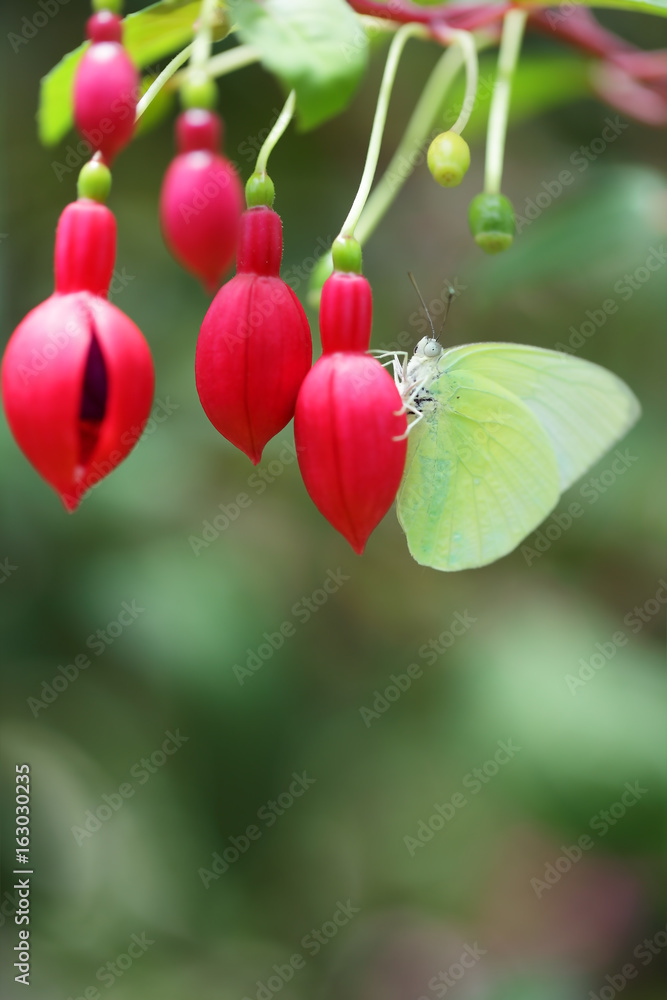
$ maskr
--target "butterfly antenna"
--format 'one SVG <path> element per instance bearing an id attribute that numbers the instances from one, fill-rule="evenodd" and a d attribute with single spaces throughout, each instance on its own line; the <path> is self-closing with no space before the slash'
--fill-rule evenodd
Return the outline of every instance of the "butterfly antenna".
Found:
<path id="1" fill-rule="evenodd" d="M 431 316 L 427 306 L 418 286 L 415 278 L 412 272 L 408 271 L 409 278 L 415 290 L 431 328 L 433 336 L 433 339 L 437 340 L 437 336 Z"/>
<path id="2" fill-rule="evenodd" d="M 456 295 L 456 289 L 449 283 L 447 294 L 445 301 L 445 307 L 442 321 L 438 337 L 442 334 L 448 315 L 451 304 Z"/>

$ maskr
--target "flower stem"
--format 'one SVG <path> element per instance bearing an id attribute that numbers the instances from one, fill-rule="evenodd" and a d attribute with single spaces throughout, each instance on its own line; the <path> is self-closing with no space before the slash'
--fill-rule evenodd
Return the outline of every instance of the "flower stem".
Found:
<path id="1" fill-rule="evenodd" d="M 488 122 L 486 152 L 484 192 L 492 194 L 500 193 L 503 165 L 505 142 L 513 77 L 519 56 L 527 15 L 527 11 L 516 8 L 506 14 L 504 21 L 498 60 L 497 78 L 494 85 Z"/>
<path id="2" fill-rule="evenodd" d="M 219 0 L 202 0 L 197 23 L 197 29 L 192 46 L 191 63 L 191 68 L 196 69 L 204 68 L 209 58 L 213 39 L 213 24 Z"/>
<path id="3" fill-rule="evenodd" d="M 296 103 L 296 94 L 293 89 L 289 95 L 281 112 L 268 135 L 261 148 L 257 160 L 255 170 L 255 174 L 265 174 L 269 157 L 271 153 L 287 128 L 294 114 Z"/>
<path id="4" fill-rule="evenodd" d="M 363 210 L 356 229 L 357 238 L 361 244 L 366 242 L 384 216 L 416 165 L 424 159 L 426 146 L 437 118 L 441 112 L 451 86 L 463 62 L 463 54 L 461 46 L 455 45 L 447 49 L 437 62 L 418 101 L 398 146 L 382 177 L 372 192 Z M 491 36 L 472 38 L 478 51 L 492 44 Z"/>
<path id="5" fill-rule="evenodd" d="M 397 31 L 391 42 L 380 88 L 365 165 L 357 194 L 339 235 L 339 239 L 345 240 L 354 236 L 355 229 L 369 195 L 377 165 L 390 98 L 401 54 L 408 39 L 415 36 L 429 37 L 427 31 L 419 24 L 406 24 Z"/>
<path id="6" fill-rule="evenodd" d="M 174 75 L 177 71 L 188 59 L 192 51 L 194 43 L 191 43 L 178 53 L 162 70 L 138 102 L 136 112 L 136 120 L 139 120 L 150 104 L 165 85 Z"/>
<path id="7" fill-rule="evenodd" d="M 467 124 L 475 105 L 478 83 L 478 67 L 477 50 L 473 36 L 467 31 L 458 30 L 451 32 L 451 41 L 460 47 L 465 62 L 466 74 L 466 86 L 464 99 L 458 119 L 450 130 L 460 135 Z"/>
<path id="8" fill-rule="evenodd" d="M 209 60 L 204 67 L 209 77 L 214 78 L 222 76 L 259 61 L 259 53 L 252 45 L 239 45 L 220 53 Z M 193 42 L 178 53 L 162 71 L 147 90 L 138 103 L 137 108 L 137 120 L 141 117 L 162 88 L 171 81 L 175 84 L 187 77 L 188 70 L 177 73 L 180 68 L 188 59 L 192 50 Z"/>

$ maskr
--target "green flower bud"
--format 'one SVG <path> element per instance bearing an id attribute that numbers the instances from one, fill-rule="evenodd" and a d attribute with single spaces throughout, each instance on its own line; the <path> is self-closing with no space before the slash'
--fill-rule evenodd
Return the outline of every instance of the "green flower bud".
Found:
<path id="1" fill-rule="evenodd" d="M 197 70 L 188 74 L 180 88 L 181 103 L 184 109 L 196 108 L 209 109 L 215 108 L 218 98 L 218 89 L 214 80 L 209 77 L 205 71 Z"/>
<path id="2" fill-rule="evenodd" d="M 263 206 L 272 207 L 275 196 L 275 190 L 274 185 L 270 177 L 265 173 L 254 172 L 246 183 L 245 194 L 247 207 Z"/>
<path id="3" fill-rule="evenodd" d="M 86 198 L 105 204 L 110 192 L 112 183 L 112 176 L 108 167 L 99 158 L 94 158 L 84 165 L 80 171 L 77 183 L 77 193 L 79 198 Z"/>
<path id="4" fill-rule="evenodd" d="M 362 269 L 362 251 L 360 243 L 353 237 L 337 237 L 332 246 L 332 257 L 334 269 L 338 271 L 361 273 Z"/>
<path id="5" fill-rule="evenodd" d="M 443 187 L 451 187 L 459 185 L 470 165 L 470 150 L 468 144 L 459 134 L 452 131 L 446 131 L 435 137 L 429 147 L 427 155 L 428 167 L 435 180 Z"/>
<path id="6" fill-rule="evenodd" d="M 478 245 L 486 252 L 492 254 L 505 250 L 512 244 L 515 231 L 515 219 L 513 207 L 509 199 L 500 194 L 481 193 L 474 198 L 470 205 L 469 212 L 469 222 L 471 231 Z"/>

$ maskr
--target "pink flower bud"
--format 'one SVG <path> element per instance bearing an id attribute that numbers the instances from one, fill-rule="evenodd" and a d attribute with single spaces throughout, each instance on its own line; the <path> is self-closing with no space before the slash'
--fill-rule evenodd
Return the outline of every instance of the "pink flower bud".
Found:
<path id="1" fill-rule="evenodd" d="M 298 390 L 311 365 L 312 349 L 309 326 L 301 304 L 292 290 L 278 277 L 283 247 L 281 218 L 269 207 L 259 206 L 244 212 L 241 222 L 237 274 L 219 290 L 205 316 L 197 344 L 195 369 L 197 388 L 202 405 L 210 421 L 221 434 L 243 451 L 257 464 L 265 444 L 287 424 L 293 415 Z"/>
<path id="2" fill-rule="evenodd" d="M 371 533 L 389 509 L 397 493 L 406 460 L 406 418 L 398 391 L 391 377 L 378 361 L 368 355 L 354 352 L 325 353 L 316 363 L 304 381 L 298 396 L 295 419 L 295 438 L 299 464 L 307 491 L 322 514 L 348 541 L 357 554 L 361 554 Z"/>
<path id="3" fill-rule="evenodd" d="M 100 13 L 91 17 L 88 23 L 88 31 L 92 43 L 83 56 L 77 68 L 74 84 L 74 118 L 78 130 L 94 149 L 100 151 L 108 163 L 131 140 L 134 130 L 139 88 L 139 74 L 120 41 L 121 21 L 114 15 L 104 15 Z"/>
<path id="4" fill-rule="evenodd" d="M 160 199 L 160 218 L 165 241 L 174 257 L 187 269 L 197 275 L 211 292 L 218 286 L 223 275 L 231 265 L 235 253 L 243 201 L 242 187 L 233 165 L 220 153 L 222 126 L 221 118 L 213 112 L 201 109 L 190 109 L 180 115 L 175 128 L 179 152 L 168 168 L 163 182 Z"/>
<path id="5" fill-rule="evenodd" d="M 56 290 L 48 299 L 30 312 L 15 330 L 7 346 L 2 365 L 2 393 L 6 415 L 14 437 L 29 461 L 60 495 L 67 510 L 75 511 L 84 493 L 120 463 L 138 440 L 149 416 L 154 382 L 152 361 L 147 344 L 135 324 L 105 298 L 114 267 L 116 231 L 114 215 L 103 205 L 84 199 L 66 206 L 58 225 L 55 254 Z"/>
<path id="6" fill-rule="evenodd" d="M 323 286 L 320 309 L 320 325 L 324 354 L 305 378 L 298 396 L 295 418 L 295 437 L 299 464 L 308 493 L 319 510 L 348 541 L 357 553 L 361 554 L 371 533 L 388 510 L 396 495 L 405 465 L 407 420 L 399 393 L 392 378 L 377 360 L 364 353 L 369 346 L 372 318 L 372 301 L 370 285 L 360 273 L 334 271 Z"/>

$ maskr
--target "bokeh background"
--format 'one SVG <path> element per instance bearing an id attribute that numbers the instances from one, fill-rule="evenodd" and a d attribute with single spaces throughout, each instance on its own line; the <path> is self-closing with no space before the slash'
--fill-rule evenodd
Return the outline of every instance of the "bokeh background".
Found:
<path id="1" fill-rule="evenodd" d="M 412 268 L 436 314 L 449 281 L 459 290 L 444 335 L 447 343 L 497 339 L 571 348 L 623 376 L 642 401 L 643 418 L 621 445 L 562 499 L 560 513 L 578 501 L 584 515 L 529 539 L 526 548 L 485 569 L 448 576 L 415 565 L 391 511 L 358 559 L 310 503 L 292 456 L 290 427 L 268 446 L 256 480 L 249 462 L 216 434 L 199 407 L 193 376 L 194 342 L 209 299 L 169 256 L 161 241 L 155 207 L 159 183 L 172 153 L 171 118 L 140 138 L 118 159 L 110 203 L 119 221 L 117 304 L 143 329 L 156 359 L 156 415 L 130 458 L 68 517 L 0 424 L 0 557 L 10 569 L 0 579 L 4 857 L 1 913 L 5 996 L 24 995 L 13 981 L 13 771 L 17 761 L 32 765 L 32 996 L 37 1000 L 106 996 L 119 1000 L 306 1000 L 420 1000 L 446 996 L 492 1000 L 658 999 L 664 985 L 667 916 L 661 901 L 665 824 L 665 479 L 663 415 L 667 262 L 627 295 L 627 281 L 667 235 L 664 135 L 620 115 L 627 127 L 583 170 L 570 159 L 618 114 L 586 93 L 586 66 L 545 39 L 530 36 L 515 99 L 519 115 L 509 134 L 504 187 L 520 214 L 566 168 L 576 180 L 522 228 L 510 253 L 489 260 L 476 249 L 467 231 L 467 204 L 482 187 L 484 103 L 471 132 L 473 164 L 460 189 L 440 190 L 422 165 L 365 251 L 365 269 L 375 296 L 374 347 L 424 333 L 407 270 Z M 75 192 L 76 171 L 56 178 L 73 136 L 55 150 L 39 147 L 34 122 L 39 77 L 80 40 L 88 4 L 72 0 L 16 54 L 6 40 L 35 5 L 3 0 L 0 27 L 3 70 L 1 298 L 3 344 L 24 314 L 51 292 L 53 235 L 59 213 Z M 289 133 L 273 154 L 272 171 L 285 230 L 284 273 L 304 274 L 341 225 L 359 180 L 382 62 L 379 52 L 349 111 L 312 134 Z M 253 166 L 247 148 L 283 102 L 274 80 L 255 66 L 221 81 L 227 151 L 246 179 Z M 437 53 L 411 42 L 399 75 L 386 136 L 386 163 Z M 603 20 L 648 48 L 665 43 L 664 20 L 618 13 Z M 124 601 L 144 610 L 102 651 L 88 640 L 117 620 Z M 82 653 L 92 661 L 49 705 L 46 686 Z M 225 528 L 197 538 L 241 492 L 253 501 Z M 610 297 L 619 307 L 592 335 L 576 333 Z M 287 622 L 291 635 L 276 649 L 269 638 Z M 167 732 L 177 735 L 177 752 L 162 752 Z"/>

